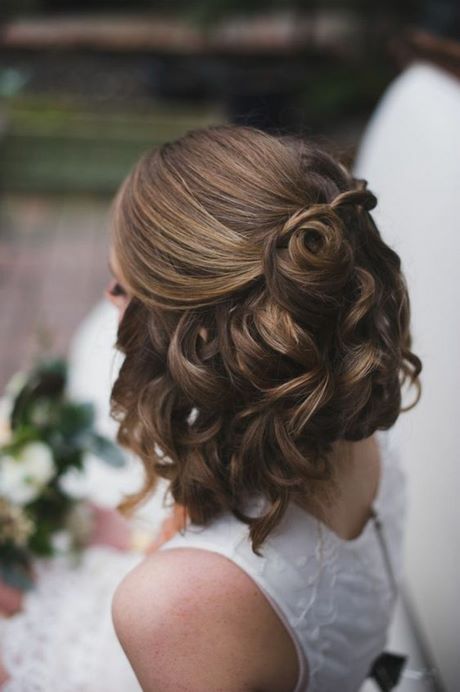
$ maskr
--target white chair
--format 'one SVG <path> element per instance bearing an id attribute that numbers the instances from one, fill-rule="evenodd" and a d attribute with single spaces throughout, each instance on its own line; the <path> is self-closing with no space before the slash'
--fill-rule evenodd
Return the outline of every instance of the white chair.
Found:
<path id="1" fill-rule="evenodd" d="M 410 654 L 410 667 L 427 666 L 429 658 L 436 665 L 445 689 L 454 692 L 460 688 L 460 609 L 458 605 L 458 576 L 460 569 L 460 506 L 458 500 L 460 481 L 459 451 L 460 446 L 459 405 L 460 377 L 460 287 L 458 270 L 460 259 L 460 81 L 432 64 L 419 62 L 409 67 L 388 87 L 369 124 L 362 141 L 355 166 L 355 175 L 366 180 L 378 199 L 378 207 L 372 212 L 385 240 L 400 253 L 410 289 L 413 319 L 414 349 L 424 362 L 422 399 L 414 410 L 401 416 L 395 428 L 409 478 L 410 501 L 406 553 L 405 590 L 417 622 L 416 627 L 407 609 L 401 606 L 393 629 L 390 644 Z M 428 682 L 404 679 L 398 690 L 429 690 Z M 421 641 L 429 656 L 420 658 Z"/>

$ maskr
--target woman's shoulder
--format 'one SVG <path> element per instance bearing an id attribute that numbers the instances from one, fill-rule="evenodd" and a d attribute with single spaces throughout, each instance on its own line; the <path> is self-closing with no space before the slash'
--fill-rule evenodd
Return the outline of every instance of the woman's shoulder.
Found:
<path id="1" fill-rule="evenodd" d="M 202 549 L 181 547 L 175 549 L 153 553 L 129 573 L 117 587 L 112 602 L 112 617 L 117 636 L 144 690 L 177 689 L 186 684 L 191 691 L 204 689 L 247 690 L 263 689 L 276 691 L 294 688 L 297 674 L 297 657 L 289 636 L 267 600 L 250 576 L 222 554 Z M 274 653 L 267 662 L 266 650 Z"/>
<path id="2" fill-rule="evenodd" d="M 152 605 L 152 611 L 157 611 L 162 607 L 168 607 L 173 604 L 186 606 L 197 610 L 205 604 L 202 591 L 204 588 L 209 603 L 214 596 L 221 596 L 223 588 L 244 589 L 246 582 L 238 579 L 238 573 L 233 564 L 223 556 L 207 550 L 198 550 L 185 547 L 179 547 L 174 550 L 157 550 L 144 559 L 129 572 L 120 583 L 115 591 L 112 606 L 112 612 L 116 622 L 119 615 L 124 618 L 128 610 L 132 611 L 138 605 Z"/>

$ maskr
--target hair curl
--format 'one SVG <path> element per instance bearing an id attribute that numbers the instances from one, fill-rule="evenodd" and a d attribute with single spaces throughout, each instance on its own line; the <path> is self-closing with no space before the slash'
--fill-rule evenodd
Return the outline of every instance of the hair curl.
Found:
<path id="1" fill-rule="evenodd" d="M 357 441 L 393 425 L 402 409 L 402 389 L 406 381 L 415 385 L 419 399 L 421 362 L 411 350 L 409 298 L 398 255 L 383 241 L 370 213 L 377 198 L 328 153 L 299 137 L 268 134 L 250 127 L 218 126 L 191 132 L 144 155 L 122 185 L 114 202 L 113 247 L 132 297 L 119 327 L 116 347 L 126 355 L 111 394 L 111 414 L 119 423 L 117 441 L 139 454 L 146 468 L 145 488 L 124 500 L 119 509 L 130 511 L 148 496 L 159 477 L 167 478 L 173 500 L 183 506 L 192 521 L 202 525 L 227 510 L 249 525 L 254 553 L 285 514 L 289 501 L 308 496 L 316 482 L 334 477 L 329 455 L 335 440 Z M 243 512 L 243 501 L 253 493 L 261 493 L 269 500 L 267 511 L 256 518 Z"/>

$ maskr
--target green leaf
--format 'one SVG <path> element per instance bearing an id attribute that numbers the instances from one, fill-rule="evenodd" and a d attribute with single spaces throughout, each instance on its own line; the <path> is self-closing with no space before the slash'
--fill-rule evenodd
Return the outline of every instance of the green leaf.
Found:
<path id="1" fill-rule="evenodd" d="M 55 526 L 59 522 L 46 519 L 38 514 L 35 533 L 29 538 L 29 548 L 34 554 L 47 557 L 52 556 L 54 552 L 51 539 L 53 531 L 55 530 Z"/>
<path id="2" fill-rule="evenodd" d="M 29 425 L 22 424 L 14 430 L 12 438 L 8 443 L 1 448 L 2 452 L 5 453 L 14 455 L 27 443 L 41 440 L 40 436 L 35 428 Z"/>
<path id="3" fill-rule="evenodd" d="M 93 426 L 95 413 L 95 409 L 94 404 L 90 402 L 78 403 L 67 402 L 62 404 L 58 412 L 58 418 L 56 425 L 63 437 L 76 435 L 83 431 L 89 430 Z"/>
<path id="4" fill-rule="evenodd" d="M 87 436 L 86 443 L 86 450 L 97 456 L 110 465 L 116 467 L 121 467 L 125 465 L 126 461 L 126 457 L 121 448 L 108 439 L 96 433 Z"/>
<path id="5" fill-rule="evenodd" d="M 55 394 L 62 393 L 67 379 L 68 371 L 68 366 L 66 360 L 60 357 L 50 357 L 48 358 L 43 358 L 37 362 L 33 369 L 33 373 L 45 384 L 49 387 L 53 385 L 51 392 L 47 392 Z"/>
<path id="6" fill-rule="evenodd" d="M 29 416 L 31 407 L 36 400 L 42 398 L 55 399 L 59 398 L 63 395 L 67 373 L 67 366 L 64 360 L 60 359 L 50 359 L 40 363 L 28 374 L 26 382 L 17 395 L 13 405 L 13 409 L 11 415 L 11 423 L 13 430 L 22 423 L 29 423 Z"/>
<path id="7" fill-rule="evenodd" d="M 0 577 L 5 584 L 14 588 L 24 591 L 30 590 L 33 587 L 34 583 L 31 577 L 29 566 L 21 561 L 13 562 L 0 563 Z"/>

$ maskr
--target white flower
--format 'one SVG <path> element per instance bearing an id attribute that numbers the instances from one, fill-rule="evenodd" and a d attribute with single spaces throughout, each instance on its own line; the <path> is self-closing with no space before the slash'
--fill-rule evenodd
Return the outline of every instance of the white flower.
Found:
<path id="1" fill-rule="evenodd" d="M 23 505 L 28 503 L 36 498 L 55 473 L 55 469 L 51 449 L 44 442 L 36 442 L 26 443 L 15 457 L 8 455 L 0 455 L 0 495 L 6 498 L 15 504 Z"/>
<path id="2" fill-rule="evenodd" d="M 12 432 L 10 424 L 10 417 L 12 409 L 12 401 L 6 396 L 0 397 L 0 446 L 8 444 L 11 440 Z"/>
<path id="3" fill-rule="evenodd" d="M 28 476 L 33 483 L 45 486 L 51 479 L 56 471 L 51 450 L 49 446 L 42 442 L 31 442 L 23 446 L 18 457 L 22 465 L 26 467 Z"/>
<path id="4" fill-rule="evenodd" d="M 2 543 L 6 543 L 11 542 L 17 546 L 25 546 L 29 537 L 34 532 L 34 525 L 32 520 L 26 514 L 22 507 L 13 504 L 3 498 L 0 498 L 0 548 Z"/>
<path id="5" fill-rule="evenodd" d="M 57 484 L 61 491 L 70 498 L 77 500 L 82 500 L 88 497 L 90 489 L 87 477 L 83 470 L 81 470 L 75 467 L 70 467 L 58 479 Z"/>
<path id="6" fill-rule="evenodd" d="M 10 425 L 10 419 L 16 398 L 19 393 L 27 381 L 27 374 L 21 371 L 17 371 L 10 379 L 5 386 L 5 393 L 0 399 L 0 446 L 4 445 L 9 443 L 12 436 L 12 433 Z"/>
<path id="7" fill-rule="evenodd" d="M 38 487 L 29 483 L 25 474 L 22 466 L 18 460 L 9 455 L 2 455 L 0 458 L 0 494 L 14 504 L 21 505 L 27 504 L 36 498 L 40 491 Z"/>
<path id="8" fill-rule="evenodd" d="M 134 456 L 128 459 L 128 463 L 122 468 L 112 467 L 102 462 L 100 458 L 91 453 L 84 453 L 83 458 L 82 469 L 71 467 L 60 476 L 57 482 L 60 489 L 67 496 L 73 499 L 90 501 L 107 508 L 113 508 L 122 500 L 125 495 L 136 491 L 142 486 L 143 478 L 142 466 Z"/>
<path id="9" fill-rule="evenodd" d="M 53 550 L 57 553 L 67 553 L 71 549 L 72 545 L 72 536 L 68 531 L 64 530 L 60 530 L 53 533 L 51 538 L 51 542 Z"/>
<path id="10" fill-rule="evenodd" d="M 43 400 L 39 400 L 35 402 L 35 403 L 31 411 L 30 416 L 31 421 L 33 425 L 40 427 L 46 425 L 50 421 L 50 417 L 52 409 L 51 401 Z"/>
<path id="11" fill-rule="evenodd" d="M 83 546 L 89 542 L 94 528 L 94 511 L 90 506 L 83 502 L 79 502 L 72 507 L 68 513 L 65 522 L 66 529 L 69 537 L 71 546 Z"/>
<path id="12" fill-rule="evenodd" d="M 12 436 L 12 431 L 10 425 L 10 419 L 17 396 L 27 382 L 28 378 L 27 373 L 18 370 L 10 379 L 7 383 L 4 390 L 4 395 L 0 399 L 0 447 L 9 443 Z"/>
<path id="13" fill-rule="evenodd" d="M 5 387 L 5 391 L 10 398 L 14 399 L 19 393 L 27 382 L 28 378 L 28 374 L 22 371 L 17 371 L 8 381 Z"/>

